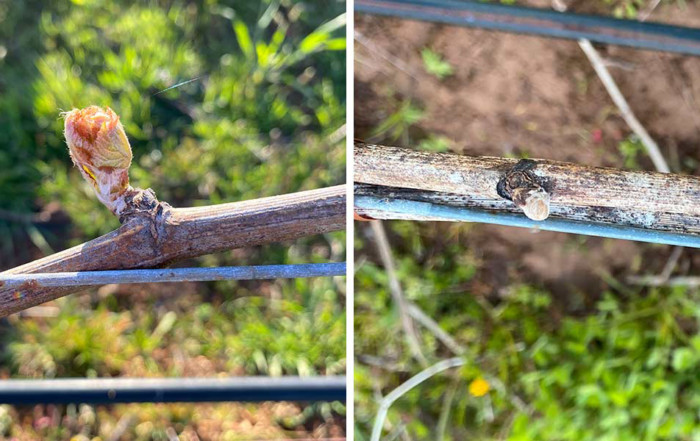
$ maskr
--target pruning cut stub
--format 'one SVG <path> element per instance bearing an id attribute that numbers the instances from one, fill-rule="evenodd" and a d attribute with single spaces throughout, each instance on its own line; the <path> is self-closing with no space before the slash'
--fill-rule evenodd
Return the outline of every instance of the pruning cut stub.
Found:
<path id="1" fill-rule="evenodd" d="M 537 165 L 535 161 L 526 159 L 521 159 L 513 168 L 507 172 L 497 185 L 497 192 L 500 196 L 513 202 L 517 206 L 522 209 L 526 216 L 531 219 L 537 221 L 545 220 L 549 216 L 550 202 L 550 195 L 544 187 L 541 181 L 532 171 Z"/>
<path id="2" fill-rule="evenodd" d="M 64 114 L 65 120 L 65 136 L 73 162 L 78 168 L 85 179 L 94 189 L 99 200 L 104 204 L 116 215 L 120 215 L 126 207 L 125 196 L 132 189 L 129 183 L 128 171 L 131 164 L 132 154 L 130 145 L 118 115 L 108 107 L 89 106 L 83 109 L 74 109 Z"/>

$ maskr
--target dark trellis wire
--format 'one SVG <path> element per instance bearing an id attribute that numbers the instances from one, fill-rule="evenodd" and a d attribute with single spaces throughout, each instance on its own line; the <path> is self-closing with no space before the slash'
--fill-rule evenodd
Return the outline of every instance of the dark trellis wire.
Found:
<path id="1" fill-rule="evenodd" d="M 90 271 L 74 272 L 17 274 L 0 275 L 0 286 L 21 289 L 23 285 L 29 284 L 33 287 L 43 286 L 48 287 L 97 285 L 117 283 L 144 283 L 167 282 L 234 280 L 247 280 L 289 278 L 299 278 L 333 276 L 342 276 L 346 274 L 346 262 L 330 263 L 231 267 L 150 269 Z"/>
<path id="2" fill-rule="evenodd" d="M 446 0 L 355 0 L 355 11 L 417 20 L 438 22 L 455 25 L 578 40 L 585 39 L 595 42 L 628 46 L 637 48 L 700 55 L 700 30 L 692 28 L 579 14 L 557 12 L 549 10 L 468 1 Z"/>
<path id="3" fill-rule="evenodd" d="M 8 380 L 0 381 L 0 404 L 73 403 L 103 404 L 137 402 L 208 402 L 227 401 L 248 402 L 271 401 L 345 401 L 346 379 L 341 376 L 323 377 L 285 377 L 279 378 L 261 377 L 145 379 L 90 379 Z M 25 274 L 0 276 L 0 285 L 20 288 L 24 284 L 48 287 L 94 285 L 114 283 L 137 283 L 292 278 L 330 276 L 342 276 L 346 274 L 346 262 L 334 263 L 232 267 L 119 270 Z"/>
<path id="4" fill-rule="evenodd" d="M 246 377 L 224 378 L 108 379 L 54 379 L 32 380 L 8 380 L 0 381 L 0 403 L 17 405 L 82 403 L 91 404 L 188 402 L 213 402 L 310 401 L 346 401 L 346 376 L 329 376 L 324 377 Z"/>

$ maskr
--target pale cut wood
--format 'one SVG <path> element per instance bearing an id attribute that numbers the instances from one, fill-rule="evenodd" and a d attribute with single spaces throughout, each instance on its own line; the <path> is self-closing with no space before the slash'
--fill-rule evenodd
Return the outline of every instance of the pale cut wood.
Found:
<path id="1" fill-rule="evenodd" d="M 537 159 L 531 172 L 546 190 L 550 197 L 550 217 L 628 226 L 662 231 L 700 233 L 700 177 L 695 176 L 603 168 Z M 497 193 L 498 182 L 520 161 L 516 159 L 490 157 L 474 157 L 452 154 L 423 152 L 409 149 L 367 144 L 356 140 L 355 144 L 354 175 L 356 195 L 406 199 L 460 207 L 478 208 L 496 212 L 523 212 L 515 204 Z"/>
<path id="2" fill-rule="evenodd" d="M 290 240 L 306 236 L 345 229 L 346 217 L 346 186 L 333 187 L 247 201 L 195 208 L 172 208 L 162 203 L 146 211 L 127 215 L 119 229 L 81 245 L 6 271 L 0 274 L 13 274 L 143 268 L 164 266 L 172 262 L 221 251 Z M 28 281 L 20 290 L 3 289 L 0 281 L 0 318 L 86 288 L 82 287 L 42 288 Z"/>

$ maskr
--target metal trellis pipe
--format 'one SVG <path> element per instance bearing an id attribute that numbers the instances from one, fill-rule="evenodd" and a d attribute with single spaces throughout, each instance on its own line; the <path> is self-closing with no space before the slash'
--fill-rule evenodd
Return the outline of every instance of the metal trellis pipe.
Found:
<path id="1" fill-rule="evenodd" d="M 355 11 L 416 20 L 437 22 L 454 25 L 577 40 L 586 39 L 594 42 L 627 46 L 638 48 L 696 55 L 700 55 L 700 29 L 598 16 L 558 12 L 550 10 L 469 1 L 447 0 L 355 0 Z"/>
<path id="2" fill-rule="evenodd" d="M 230 267 L 198 268 L 177 268 L 91 271 L 46 273 L 14 274 L 0 275 L 0 286 L 11 289 L 21 289 L 25 287 L 52 287 L 79 286 L 128 283 L 146 283 L 169 282 L 235 280 L 249 280 L 287 278 L 300 278 L 334 276 L 342 276 L 346 274 L 346 263 L 342 262 L 331 263 L 280 265 Z"/>
<path id="3" fill-rule="evenodd" d="M 213 402 L 310 401 L 346 401 L 346 376 L 310 377 L 291 377 L 182 378 L 136 379 L 120 378 L 98 379 L 63 379 L 17 380 L 13 379 L 0 381 L 0 403 L 17 405 L 82 403 L 91 404 L 192 402 Z"/>

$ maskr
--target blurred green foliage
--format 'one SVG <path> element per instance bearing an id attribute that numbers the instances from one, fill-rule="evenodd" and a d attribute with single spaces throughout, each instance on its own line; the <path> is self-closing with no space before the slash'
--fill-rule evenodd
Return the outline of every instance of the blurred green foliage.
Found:
<path id="1" fill-rule="evenodd" d="M 131 141 L 135 158 L 131 173 L 134 186 L 153 187 L 160 197 L 176 205 L 212 203 L 253 198 L 344 182 L 344 150 L 339 139 L 328 141 L 345 122 L 344 3 L 272 1 L 231 6 L 219 1 L 193 2 L 167 1 L 133 2 L 94 1 L 14 2 L 4 0 L 0 4 L 7 14 L 0 24 L 7 55 L 0 60 L 0 127 L 4 128 L 0 140 L 0 165 L 12 172 L 0 179 L 0 207 L 25 213 L 58 199 L 84 234 L 93 235 L 113 229 L 117 222 L 94 199 L 71 167 L 62 135 L 61 111 L 93 104 L 112 107 L 120 116 Z M 200 79 L 160 94 L 155 92 L 195 77 Z"/>
<path id="2" fill-rule="evenodd" d="M 94 311 L 83 307 L 73 298 L 67 299 L 55 318 L 46 321 L 30 320 L 18 321 L 12 332 L 18 338 L 8 341 L 6 361 L 20 376 L 29 378 L 91 376 L 115 376 L 121 373 L 138 373 L 142 376 L 187 376 L 187 363 L 175 363 L 163 354 L 179 352 L 185 361 L 204 357 L 209 360 L 214 372 L 234 372 L 247 375 L 315 375 L 336 374 L 344 370 L 345 334 L 344 323 L 338 319 L 338 292 L 343 279 L 334 280 L 318 278 L 308 283 L 298 283 L 294 286 L 283 286 L 282 299 L 267 299 L 256 296 L 245 296 L 221 303 L 192 305 L 193 310 L 158 308 L 158 300 L 141 301 L 136 311 L 125 311 L 112 300 L 98 302 Z M 142 309 L 158 311 L 154 313 L 144 313 Z"/>
<path id="3" fill-rule="evenodd" d="M 440 54 L 426 47 L 421 52 L 424 66 L 427 72 L 435 76 L 441 80 L 453 74 L 454 70 L 452 66 L 448 62 L 444 60 Z"/>
<path id="4" fill-rule="evenodd" d="M 410 99 L 406 99 L 399 101 L 392 97 L 395 102 L 396 109 L 381 122 L 377 126 L 369 136 L 373 139 L 377 139 L 386 140 L 394 142 L 400 140 L 407 146 L 409 138 L 409 128 L 420 121 L 424 116 L 423 110 L 412 103 Z"/>
<path id="5" fill-rule="evenodd" d="M 612 8 L 612 15 L 618 18 L 636 19 L 640 11 L 645 7 L 648 2 L 645 0 L 604 0 L 604 3 Z"/>
<path id="6" fill-rule="evenodd" d="M 639 154 L 645 154 L 645 147 L 636 135 L 632 135 L 618 144 L 618 149 L 624 160 L 624 167 L 630 169 L 639 169 L 640 167 L 638 161 Z"/>
<path id="7" fill-rule="evenodd" d="M 573 311 L 540 288 L 515 282 L 496 298 L 484 296 L 477 291 L 480 264 L 474 252 L 460 245 L 460 237 L 469 233 L 470 226 L 392 222 L 385 224 L 389 230 L 399 279 L 408 297 L 462 345 L 467 363 L 462 369 L 434 377 L 398 400 L 389 411 L 389 420 L 398 435 L 402 426 L 414 440 L 616 440 L 700 440 L 700 402 L 695 391 L 700 385 L 696 372 L 700 362 L 700 291 L 686 288 L 627 288 L 621 284 L 605 293 L 590 309 Z M 355 439 L 367 440 L 377 409 L 377 393 L 386 394 L 421 369 L 407 348 L 396 306 L 392 301 L 385 271 L 376 261 L 373 245 L 359 225 L 355 289 L 356 413 Z M 454 356 L 431 332 L 418 324 L 422 350 L 431 363 Z M 469 382 L 484 377 L 492 388 L 486 396 L 476 398 L 468 393 Z M 438 434 L 440 418 L 448 418 L 445 431 Z"/>
<path id="8" fill-rule="evenodd" d="M 686 0 L 662 0 L 658 1 L 654 0 L 603 0 L 603 4 L 610 10 L 612 15 L 618 18 L 633 19 L 638 19 L 642 17 L 646 19 L 642 13 L 652 11 L 660 5 L 668 4 L 669 5 L 674 5 L 680 8 L 685 8 L 687 4 Z"/>
<path id="9" fill-rule="evenodd" d="M 132 145 L 134 160 L 130 173 L 132 186 L 153 188 L 160 199 L 177 206 L 195 206 L 258 198 L 345 183 L 345 2 L 271 0 L 240 2 L 221 0 L 75 1 L 0 0 L 0 169 L 0 265 L 11 266 L 95 237 L 119 226 L 117 220 L 102 206 L 71 164 L 63 137 L 60 112 L 89 105 L 110 106 L 120 116 Z M 276 375 L 310 375 L 343 374 L 345 367 L 344 278 L 254 282 L 222 282 L 168 287 L 126 288 L 115 293 L 71 296 L 58 302 L 55 318 L 14 318 L 2 329 L 0 374 L 35 378 L 75 376 Z M 340 261 L 345 259 L 345 234 L 340 232 L 282 244 L 205 256 L 192 265 L 233 265 Z M 121 411 L 98 413 L 89 425 L 76 416 L 74 425 L 60 423 L 20 425 L 21 415 L 9 407 L 0 411 L 0 437 L 13 436 L 22 439 L 69 439 L 71 435 L 98 433 L 116 424 Z M 177 419 L 171 406 L 159 423 L 144 406 L 130 409 L 133 421 L 122 439 L 169 439 L 164 430 L 172 423 L 186 432 L 188 422 L 210 420 L 194 406 L 183 406 Z M 52 219 L 32 226 L 15 219 L 57 209 L 68 216 L 67 227 Z M 227 428 L 224 439 L 242 439 L 246 432 Z M 256 412 L 249 406 L 234 418 L 243 419 Z M 289 436 L 289 432 L 278 427 L 271 436 Z M 72 422 L 69 407 L 58 412 Z M 231 418 L 232 404 L 219 417 Z"/>

